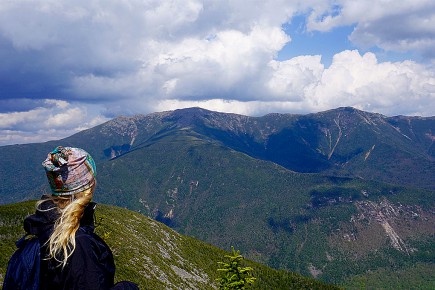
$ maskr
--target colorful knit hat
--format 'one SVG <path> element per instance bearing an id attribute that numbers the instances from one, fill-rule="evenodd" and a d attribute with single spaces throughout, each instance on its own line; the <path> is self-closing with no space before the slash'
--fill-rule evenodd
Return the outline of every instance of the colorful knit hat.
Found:
<path id="1" fill-rule="evenodd" d="M 94 160 L 87 152 L 80 148 L 66 147 L 59 146 L 48 154 L 47 159 L 41 164 L 44 166 L 49 183 L 53 195 L 59 196 L 66 195 L 72 195 L 90 188 L 95 184 L 96 168 Z"/>

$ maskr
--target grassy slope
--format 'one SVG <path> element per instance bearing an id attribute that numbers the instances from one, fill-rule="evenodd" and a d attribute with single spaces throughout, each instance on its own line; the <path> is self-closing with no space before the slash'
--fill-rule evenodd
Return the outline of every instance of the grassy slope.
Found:
<path id="1" fill-rule="evenodd" d="M 99 204 L 97 211 L 97 233 L 105 239 L 113 251 L 117 268 L 115 280 L 129 280 L 138 283 L 141 289 L 216 289 L 215 280 L 218 276 L 217 271 L 217 262 L 222 260 L 226 252 L 210 245 L 189 237 L 178 234 L 164 225 L 135 212 L 120 208 Z M 15 249 L 14 241 L 22 235 L 21 225 L 24 217 L 33 211 L 34 201 L 0 206 L 0 280 L 2 282 L 8 259 Z M 336 287 L 308 278 L 288 272 L 275 270 L 247 260 L 246 264 L 253 267 L 257 281 L 253 289 L 335 289 Z"/>

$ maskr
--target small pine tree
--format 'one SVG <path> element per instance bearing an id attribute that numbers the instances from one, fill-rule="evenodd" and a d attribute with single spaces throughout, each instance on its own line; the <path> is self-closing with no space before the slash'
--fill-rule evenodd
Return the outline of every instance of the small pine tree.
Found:
<path id="1" fill-rule="evenodd" d="M 228 263 L 224 262 L 217 262 L 222 266 L 218 270 L 219 272 L 223 272 L 223 277 L 216 280 L 219 282 L 219 289 L 226 290 L 242 290 L 255 282 L 256 278 L 252 276 L 251 271 L 254 270 L 250 267 L 241 267 L 241 262 L 244 258 L 240 253 L 240 251 L 235 251 L 234 247 L 232 247 L 232 255 L 225 255 L 225 259 L 226 258 L 230 259 Z"/>

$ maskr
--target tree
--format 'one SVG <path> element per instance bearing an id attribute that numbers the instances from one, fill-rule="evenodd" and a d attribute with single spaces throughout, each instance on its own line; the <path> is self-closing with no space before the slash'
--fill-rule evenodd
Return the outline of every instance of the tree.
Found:
<path id="1" fill-rule="evenodd" d="M 226 290 L 241 290 L 245 289 L 255 282 L 256 278 L 252 276 L 251 271 L 254 269 L 250 267 L 242 267 L 241 262 L 244 258 L 240 253 L 240 251 L 235 251 L 234 247 L 232 247 L 232 255 L 225 255 L 225 258 L 229 259 L 229 262 L 217 262 L 222 266 L 216 271 L 222 272 L 222 277 L 216 280 L 219 282 L 219 289 Z"/>

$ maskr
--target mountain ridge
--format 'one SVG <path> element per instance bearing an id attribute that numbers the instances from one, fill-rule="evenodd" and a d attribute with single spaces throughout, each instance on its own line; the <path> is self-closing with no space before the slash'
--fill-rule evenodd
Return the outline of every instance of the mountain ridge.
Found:
<path id="1" fill-rule="evenodd" d="M 377 179 L 409 186 L 416 185 L 434 189 L 435 179 L 425 174 L 429 181 L 416 180 L 402 173 L 406 166 L 399 167 L 395 160 L 397 156 L 414 166 L 413 170 L 418 170 L 420 162 L 430 169 L 434 169 L 433 165 L 435 148 L 432 130 L 435 126 L 435 117 L 388 117 L 375 113 L 369 113 L 352 108 L 345 107 L 323 112 L 304 115 L 282 114 L 270 114 L 260 117 L 251 117 L 235 114 L 219 113 L 198 108 L 183 109 L 144 116 L 139 115 L 126 120 L 140 126 L 142 122 L 153 123 L 163 132 L 173 129 L 190 129 L 206 138 L 212 138 L 235 150 L 245 153 L 253 157 L 272 161 L 294 171 L 301 172 L 323 172 L 330 175 L 351 176 L 372 179 Z M 138 142 L 148 140 L 136 135 L 137 129 L 129 129 L 124 123 L 124 135 L 131 135 L 130 139 L 120 146 L 111 149 L 111 157 L 127 152 Z M 417 133 L 403 122 L 411 124 L 412 120 L 428 123 L 426 131 Z M 386 160 L 377 160 L 372 166 L 367 166 L 367 159 L 378 151 L 384 156 L 391 155 Z M 386 174 L 378 173 L 376 175 L 367 173 L 383 167 L 397 167 Z M 103 125 L 116 127 L 119 120 L 115 119 Z M 412 139 L 401 131 L 414 133 Z M 358 167 L 347 170 L 348 166 Z M 154 117 L 152 121 L 148 120 L 150 116 Z M 353 142 L 348 135 L 353 135 Z M 386 178 L 389 174 L 393 178 Z M 158 135 L 158 131 L 153 132 Z M 293 151 L 289 151 L 290 146 Z"/>
<path id="2" fill-rule="evenodd" d="M 91 153 L 97 163 L 98 173 L 98 185 L 96 195 L 101 202 L 129 208 L 162 222 L 180 232 L 223 248 L 234 245 L 250 258 L 278 269 L 288 269 L 332 283 L 343 283 L 359 275 L 363 277 L 368 273 L 397 273 L 418 264 L 425 269 L 430 268 L 435 254 L 431 246 L 435 244 L 433 227 L 427 226 L 435 222 L 434 203 L 434 165 L 431 139 L 435 118 L 395 118 L 344 108 L 310 115 L 271 114 L 261 117 L 253 117 L 215 112 L 195 108 L 131 117 L 121 117 L 61 140 L 44 143 L 0 147 L 0 173 L 5 182 L 0 185 L 0 197 L 2 203 L 35 198 L 48 187 L 40 163 L 56 145 L 81 147 Z M 21 176 L 26 176 L 26 183 L 21 182 Z"/>

